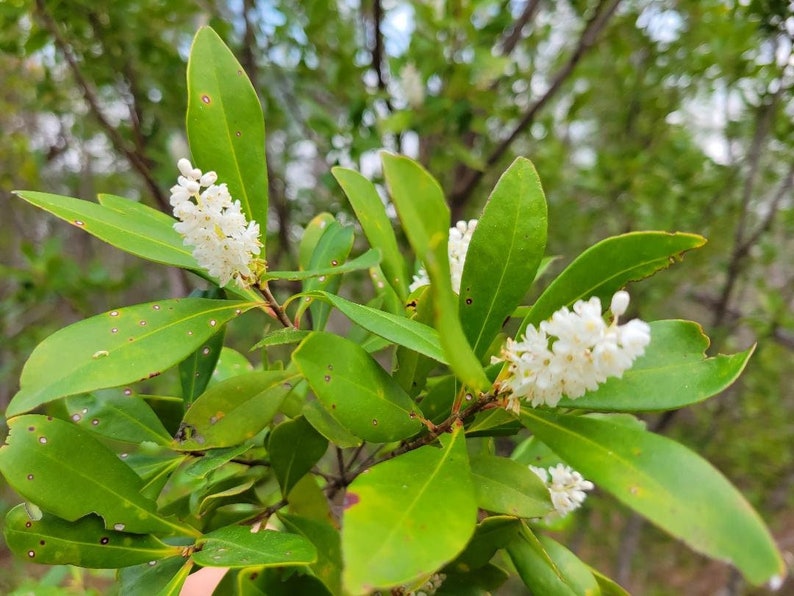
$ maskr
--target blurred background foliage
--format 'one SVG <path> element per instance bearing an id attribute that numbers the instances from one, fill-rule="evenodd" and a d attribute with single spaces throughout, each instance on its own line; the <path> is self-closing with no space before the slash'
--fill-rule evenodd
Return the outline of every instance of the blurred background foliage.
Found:
<path id="1" fill-rule="evenodd" d="M 709 237 L 709 245 L 669 272 L 633 289 L 635 313 L 646 319 L 684 317 L 702 321 L 715 353 L 737 351 L 757 342 L 758 350 L 741 381 L 723 396 L 682 412 L 648 417 L 648 425 L 701 451 L 744 491 L 769 523 L 785 551 L 794 552 L 794 366 L 794 247 L 792 193 L 794 182 L 794 8 L 788 0 L 321 0 L 134 0 L 100 3 L 89 0 L 7 0 L 0 5 L 0 198 L 4 212 L 0 220 L 0 408 L 11 398 L 25 357 L 43 337 L 68 323 L 123 304 L 189 293 L 197 280 L 132 259 L 47 216 L 11 195 L 12 188 L 45 190 L 93 200 L 98 191 L 119 194 L 166 210 L 177 158 L 187 155 L 184 127 L 186 57 L 193 34 L 200 25 L 211 24 L 231 46 L 259 92 L 266 115 L 271 217 L 267 224 L 270 268 L 295 268 L 302 226 L 324 209 L 349 222 L 346 203 L 328 171 L 335 164 L 355 167 L 379 182 L 377 151 L 384 148 L 416 157 L 442 182 L 456 219 L 476 216 L 496 179 L 516 154 L 534 160 L 550 204 L 550 253 L 561 256 L 558 268 L 599 238 L 631 230 L 658 229 L 697 232 Z M 722 565 L 699 558 L 597 495 L 572 526 L 569 539 L 582 556 L 638 594 L 744 594 L 740 578 Z M 13 562 L 0 550 L 0 591 L 9 594 L 32 575 L 53 583 L 53 575 Z M 84 577 L 74 571 L 55 576 L 84 591 Z"/>

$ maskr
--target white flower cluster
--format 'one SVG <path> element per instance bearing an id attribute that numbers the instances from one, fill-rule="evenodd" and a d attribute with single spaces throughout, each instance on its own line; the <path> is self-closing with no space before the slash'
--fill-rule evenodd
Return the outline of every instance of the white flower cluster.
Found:
<path id="1" fill-rule="evenodd" d="M 251 267 L 261 248 L 259 224 L 255 221 L 247 222 L 239 201 L 233 200 L 225 184 L 216 185 L 217 174 L 211 171 L 203 174 L 200 169 L 193 167 L 189 160 L 183 158 L 178 161 L 178 168 L 181 174 L 178 178 L 178 184 L 171 188 L 170 202 L 174 209 L 174 214 L 180 221 L 173 226 L 184 238 L 184 244 L 194 247 L 193 254 L 200 266 L 206 269 L 210 275 L 218 279 L 221 287 L 226 286 L 232 278 L 241 287 L 249 286 L 254 276 Z"/>
<path id="2" fill-rule="evenodd" d="M 581 474 L 570 467 L 561 463 L 548 469 L 536 467 L 531 465 L 529 467 L 547 486 L 556 514 L 562 517 L 580 507 L 586 498 L 586 492 L 595 488 L 593 483 L 584 479 Z"/>
<path id="3" fill-rule="evenodd" d="M 509 362 L 508 376 L 501 387 L 509 391 L 507 408 L 517 413 L 520 408 L 519 399 L 523 398 L 536 407 L 541 405 L 556 406 L 562 397 L 577 398 L 596 388 L 610 377 L 620 377 L 644 351 L 650 340 L 650 326 L 637 318 L 619 326 L 618 318 L 625 313 L 629 303 L 629 294 L 620 290 L 613 296 L 610 308 L 614 320 L 608 325 L 604 320 L 600 301 L 596 296 L 587 301 L 577 301 L 571 310 L 565 307 L 555 312 L 550 319 L 541 323 L 538 328 L 529 325 L 522 341 L 508 339 L 500 357 L 493 360 Z"/>
<path id="4" fill-rule="evenodd" d="M 468 249 L 471 239 L 477 224 L 477 220 L 473 219 L 468 221 L 460 221 L 453 227 L 449 230 L 448 253 L 452 288 L 456 293 L 460 293 L 460 287 L 463 270 Z M 430 280 L 424 267 L 422 267 L 417 274 L 413 276 L 413 281 L 408 288 L 412 292 L 419 287 L 430 284 Z"/>

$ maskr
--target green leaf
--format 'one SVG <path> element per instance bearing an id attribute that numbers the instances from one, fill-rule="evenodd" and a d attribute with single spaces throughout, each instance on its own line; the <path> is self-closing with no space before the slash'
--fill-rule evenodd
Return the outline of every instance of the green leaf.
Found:
<path id="1" fill-rule="evenodd" d="M 253 437 L 269 424 L 286 396 L 291 390 L 296 377 L 284 371 L 257 371 L 236 376 L 213 385 L 193 403 L 185 415 L 176 438 L 176 449 L 191 451 L 234 446 Z"/>
<path id="2" fill-rule="evenodd" d="M 474 535 L 465 549 L 454 561 L 447 566 L 448 570 L 463 573 L 479 569 L 487 565 L 498 550 L 502 549 L 516 537 L 522 526 L 521 521 L 514 517 L 500 516 L 489 516 L 477 525 Z"/>
<path id="3" fill-rule="evenodd" d="M 176 576 L 185 563 L 185 559 L 180 556 L 160 561 L 153 561 L 154 564 L 146 564 L 123 568 L 118 573 L 118 593 L 127 596 L 150 596 L 154 594 L 158 594 L 168 585 L 170 580 Z"/>
<path id="4" fill-rule="evenodd" d="M 179 555 L 183 548 L 165 544 L 153 536 L 106 530 L 101 518 L 91 515 L 70 523 L 52 515 L 45 514 L 39 519 L 33 519 L 28 515 L 25 505 L 18 505 L 9 511 L 6 517 L 4 534 L 9 550 L 21 558 L 40 564 L 53 565 L 74 565 L 87 568 L 118 568 L 141 564 Z"/>
<path id="5" fill-rule="evenodd" d="M 320 434 L 302 416 L 292 420 L 283 422 L 275 427 L 272 431 L 269 438 L 268 447 L 272 468 L 275 473 L 284 496 L 288 495 L 297 482 L 309 471 L 325 453 L 328 447 L 328 441 Z"/>
<path id="6" fill-rule="evenodd" d="M 302 270 L 310 269 L 311 260 L 320 239 L 329 225 L 336 221 L 331 213 L 323 212 L 314 217 L 307 225 L 304 231 L 299 247 L 299 264 Z"/>
<path id="7" fill-rule="evenodd" d="M 536 536 L 525 525 L 517 538 L 507 546 L 508 553 L 520 577 L 533 594 L 542 594 L 552 596 L 567 596 L 596 595 L 600 594 L 600 587 L 587 566 L 583 563 L 570 551 L 558 543 L 545 536 Z"/>
<path id="8" fill-rule="evenodd" d="M 706 359 L 705 352 L 710 342 L 699 325 L 691 321 L 669 320 L 651 322 L 651 341 L 645 352 L 620 379 L 612 378 L 596 389 L 575 400 L 565 398 L 561 400 L 560 406 L 606 411 L 652 411 L 676 409 L 702 401 L 721 392 L 733 383 L 745 368 L 754 348 L 732 355 L 720 355 Z"/>
<path id="9" fill-rule="evenodd" d="M 136 305 L 107 312 L 73 324 L 54 333 L 36 347 L 23 368 L 20 380 L 20 389 L 9 405 L 5 415 L 11 418 L 57 398 L 148 379 L 178 363 L 203 344 L 229 320 L 256 305 L 244 302 L 185 298 Z"/>
<path id="10" fill-rule="evenodd" d="M 382 153 L 383 171 L 394 203 L 406 234 L 412 247 L 427 269 L 431 282 L 431 291 L 435 307 L 435 326 L 439 333 L 441 343 L 451 368 L 464 383 L 476 391 L 485 391 L 490 385 L 480 364 L 466 338 L 458 316 L 458 300 L 451 287 L 448 253 L 449 222 L 450 214 L 440 187 L 428 172 L 418 164 L 405 157 Z"/>
<path id="11" fill-rule="evenodd" d="M 398 246 L 395 234 L 383 203 L 373 183 L 356 171 L 339 167 L 331 169 L 333 175 L 344 191 L 371 246 L 381 251 L 383 255 L 382 268 L 387 280 L 402 301 L 407 298 L 408 278 L 406 263 Z"/>
<path id="12" fill-rule="evenodd" d="M 332 594 L 341 594 L 341 571 L 343 566 L 340 537 L 339 531 L 332 526 L 328 521 L 322 521 L 294 515 L 279 513 L 279 519 L 283 522 L 286 529 L 294 534 L 298 534 L 306 538 L 315 546 L 318 554 L 317 560 L 310 567 L 313 573 L 322 580 Z"/>
<path id="13" fill-rule="evenodd" d="M 106 203 L 102 205 L 84 200 L 54 194 L 31 191 L 14 191 L 17 196 L 102 240 L 115 247 L 142 258 L 159 263 L 194 270 L 200 269 L 190 250 L 184 246 L 182 236 L 172 228 L 176 220 L 144 205 L 118 197 L 102 196 Z M 119 201 L 125 201 L 131 205 L 126 209 L 121 209 Z"/>
<path id="14" fill-rule="evenodd" d="M 519 157 L 500 178 L 489 199 L 474 231 L 467 253 L 460 287 L 459 313 L 463 329 L 477 356 L 482 357 L 508 317 L 522 300 L 532 284 L 545 250 L 548 224 L 546 201 L 537 172 L 529 160 Z"/>
<path id="15" fill-rule="evenodd" d="M 217 172 L 219 183 L 226 183 L 232 198 L 239 201 L 248 219 L 257 221 L 263 233 L 268 220 L 268 185 L 265 152 L 265 129 L 260 101 L 242 67 L 218 35 L 210 27 L 202 27 L 195 36 L 190 52 L 187 69 L 188 104 L 187 109 L 187 133 L 194 164 L 206 172 L 211 170 Z"/>
<path id="16" fill-rule="evenodd" d="M 317 332 L 309 336 L 293 353 L 293 361 L 309 383 L 313 391 L 328 413 L 346 429 L 364 440 L 382 443 L 404 439 L 421 431 L 422 425 L 417 418 L 418 408 L 405 392 L 362 347 L 344 338 L 329 333 Z"/>
<path id="17" fill-rule="evenodd" d="M 344 226 L 333 220 L 325 228 L 312 254 L 308 270 L 318 270 L 337 267 L 344 263 L 353 247 L 354 235 L 352 226 Z M 301 302 L 295 319 L 299 319 L 308 303 L 312 316 L 312 325 L 315 330 L 324 329 L 331 308 L 326 304 L 310 302 Z M 304 292 L 315 290 L 327 290 L 333 294 L 338 290 L 341 284 L 341 277 L 337 276 L 315 277 L 304 280 L 302 287 Z"/>
<path id="18" fill-rule="evenodd" d="M 180 568 L 177 572 L 157 594 L 157 596 L 179 596 L 182 592 L 182 588 L 193 567 L 193 561 L 187 560 Z"/>
<path id="19" fill-rule="evenodd" d="M 10 430 L 6 445 L 0 448 L 0 471 L 12 487 L 21 495 L 46 511 L 68 521 L 74 521 L 94 512 L 104 519 L 106 529 L 146 534 L 156 532 L 193 534 L 193 530 L 159 516 L 155 502 L 141 495 L 142 479 L 92 434 L 66 421 L 38 415 L 24 415 L 8 420 Z"/>
<path id="20" fill-rule="evenodd" d="M 348 448 L 357 447 L 363 443 L 363 440 L 350 432 L 337 421 L 325 408 L 319 401 L 311 401 L 303 405 L 302 413 L 306 420 L 321 434 L 335 445 L 341 448 Z"/>
<path id="21" fill-rule="evenodd" d="M 696 550 L 714 558 L 731 562 L 754 584 L 761 585 L 775 576 L 785 576 L 785 565 L 771 536 L 758 515 L 736 489 L 710 464 L 683 446 L 667 438 L 602 419 L 552 414 L 524 408 L 520 416 L 522 423 L 585 477 Z"/>
<path id="22" fill-rule="evenodd" d="M 521 324 L 521 331 L 529 324 L 537 325 L 563 306 L 569 306 L 578 300 L 596 296 L 608 305 L 613 294 L 627 283 L 645 278 L 683 258 L 684 252 L 703 246 L 705 239 L 695 234 L 658 232 L 651 231 L 630 233 L 608 238 L 592 246 L 577 257 L 546 289 L 537 300 Z"/>
<path id="23" fill-rule="evenodd" d="M 254 372 L 254 368 L 246 356 L 231 348 L 223 346 L 219 358 L 208 384 L 208 388 L 228 379 L 250 372 Z"/>
<path id="24" fill-rule="evenodd" d="M 316 549 L 308 540 L 298 535 L 268 530 L 253 533 L 249 527 L 237 526 L 226 526 L 205 535 L 197 544 L 200 549 L 193 553 L 192 558 L 196 564 L 208 567 L 222 567 L 239 568 L 256 566 L 267 567 L 297 566 L 310 564 L 316 561 L 317 555 Z"/>
<path id="25" fill-rule="evenodd" d="M 251 348 L 251 351 L 264 347 L 284 345 L 298 343 L 307 337 L 311 332 L 307 330 L 303 330 L 290 328 L 281 328 L 267 334 Z"/>
<path id="26" fill-rule="evenodd" d="M 180 381 L 182 389 L 182 397 L 185 403 L 189 405 L 206 389 L 217 364 L 223 348 L 225 326 L 220 331 L 211 337 L 185 360 L 180 363 L 179 368 Z"/>
<path id="27" fill-rule="evenodd" d="M 118 441 L 137 443 L 148 441 L 163 445 L 169 444 L 172 438 L 150 406 L 142 399 L 134 395 L 130 389 L 121 390 L 112 389 L 110 390 L 99 390 L 91 394 L 85 394 L 69 397 L 64 401 L 71 420 L 83 428 Z"/>
<path id="28" fill-rule="evenodd" d="M 488 511 L 526 518 L 541 518 L 553 509 L 547 487 L 528 467 L 503 457 L 483 455 L 471 459 L 471 473 L 479 507 Z"/>
<path id="29" fill-rule="evenodd" d="M 321 291 L 307 292 L 306 296 L 324 301 L 332 305 L 359 326 L 389 341 L 408 348 L 442 363 L 446 363 L 446 358 L 441 348 L 438 333 L 432 328 L 403 316 L 399 316 L 352 302 L 336 295 Z"/>
<path id="30" fill-rule="evenodd" d="M 368 269 L 377 266 L 381 261 L 381 254 L 379 250 L 371 249 L 351 260 L 342 262 L 338 265 L 300 271 L 268 271 L 263 275 L 263 279 L 267 280 L 274 279 L 283 279 L 293 281 L 303 280 L 328 276 L 340 275 L 348 272 Z"/>
<path id="31" fill-rule="evenodd" d="M 458 429 L 445 437 L 443 448 L 425 446 L 377 465 L 357 477 L 348 488 L 343 519 L 342 550 L 345 563 L 343 581 L 347 590 L 356 594 L 409 583 L 433 572 L 462 552 L 475 530 L 477 505 L 471 481 L 463 431 Z"/>

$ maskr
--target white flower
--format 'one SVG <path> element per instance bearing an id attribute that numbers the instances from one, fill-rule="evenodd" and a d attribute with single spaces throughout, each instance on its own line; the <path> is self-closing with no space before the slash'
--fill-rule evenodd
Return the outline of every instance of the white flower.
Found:
<path id="1" fill-rule="evenodd" d="M 536 467 L 531 465 L 529 467 L 547 486 L 556 514 L 562 517 L 580 507 L 586 498 L 586 492 L 595 488 L 593 483 L 584 479 L 581 474 L 570 467 L 561 463 L 548 469 Z"/>
<path id="2" fill-rule="evenodd" d="M 577 301 L 570 311 L 566 306 L 555 312 L 550 319 L 541 323 L 538 327 L 528 326 L 521 341 L 508 339 L 500 357 L 493 360 L 509 362 L 508 375 L 501 387 L 509 393 L 505 407 L 515 412 L 519 409 L 518 398 L 524 399 L 536 407 L 542 405 L 555 406 L 563 396 L 574 399 L 594 390 L 611 377 L 620 377 L 644 351 L 650 340 L 650 326 L 637 318 L 622 325 L 618 324 L 619 315 L 625 313 L 629 300 L 628 292 L 615 293 L 612 302 L 612 322 L 607 324 L 602 315 L 600 299 L 594 297 L 587 301 Z"/>
<path id="3" fill-rule="evenodd" d="M 220 286 L 226 286 L 233 278 L 240 288 L 249 286 L 255 276 L 252 267 L 261 248 L 259 224 L 255 221 L 247 222 L 239 201 L 233 201 L 226 184 L 216 185 L 217 175 L 214 171 L 203 173 L 184 158 L 177 163 L 180 174 L 177 185 L 171 188 L 170 204 L 174 207 L 173 213 L 180 221 L 174 224 L 174 229 L 184 237 L 184 244 L 194 247 L 193 254 L 200 266 L 206 269 L 210 275 L 218 279 Z"/>
<path id="4" fill-rule="evenodd" d="M 448 246 L 448 254 L 452 287 L 455 292 L 459 294 L 462 275 L 468 248 L 477 223 L 476 218 L 468 221 L 458 221 L 454 227 L 450 228 Z M 413 281 L 408 288 L 412 292 L 422 286 L 430 284 L 430 280 L 424 267 L 422 267 L 417 274 L 413 276 Z"/>

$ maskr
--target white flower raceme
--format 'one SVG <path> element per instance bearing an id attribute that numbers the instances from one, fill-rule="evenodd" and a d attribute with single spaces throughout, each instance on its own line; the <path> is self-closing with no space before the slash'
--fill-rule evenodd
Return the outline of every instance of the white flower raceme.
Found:
<path id="1" fill-rule="evenodd" d="M 233 278 L 240 287 L 248 287 L 255 277 L 251 268 L 261 248 L 259 224 L 254 221 L 248 222 L 238 200 L 233 200 L 225 184 L 216 185 L 217 174 L 211 171 L 203 174 L 200 169 L 194 168 L 188 159 L 178 160 L 178 167 L 181 174 L 178 178 L 178 184 L 171 188 L 170 204 L 174 207 L 173 213 L 180 221 L 173 226 L 184 238 L 184 244 L 194 247 L 193 254 L 200 266 L 206 269 L 210 275 L 218 279 L 220 286 L 226 286 Z"/>
<path id="2" fill-rule="evenodd" d="M 452 287 L 455 292 L 459 294 L 462 275 L 468 248 L 477 223 L 476 218 L 468 221 L 460 221 L 453 227 L 449 229 L 448 254 Z M 409 285 L 409 290 L 413 292 L 417 288 L 429 284 L 430 280 L 424 267 L 422 267 L 417 274 L 413 276 L 413 282 Z"/>
<path id="3" fill-rule="evenodd" d="M 617 324 L 619 317 L 625 313 L 629 302 L 629 294 L 620 290 L 613 296 L 610 308 L 614 317 L 609 325 L 603 319 L 600 301 L 596 296 L 587 301 L 577 301 L 570 311 L 566 306 L 554 313 L 550 319 L 541 323 L 538 328 L 529 325 L 521 341 L 508 339 L 500 357 L 493 360 L 509 362 L 508 377 L 501 383 L 502 390 L 507 390 L 507 408 L 517 412 L 522 398 L 535 406 L 546 405 L 554 407 L 564 395 L 573 399 L 597 388 L 610 377 L 620 377 L 644 351 L 650 340 L 650 326 L 637 318 L 622 325 Z"/>
<path id="4" fill-rule="evenodd" d="M 561 463 L 547 469 L 530 465 L 529 467 L 547 486 L 556 514 L 564 516 L 580 507 L 586 498 L 586 492 L 595 488 L 593 483 L 584 479 L 581 474 L 570 467 Z"/>

